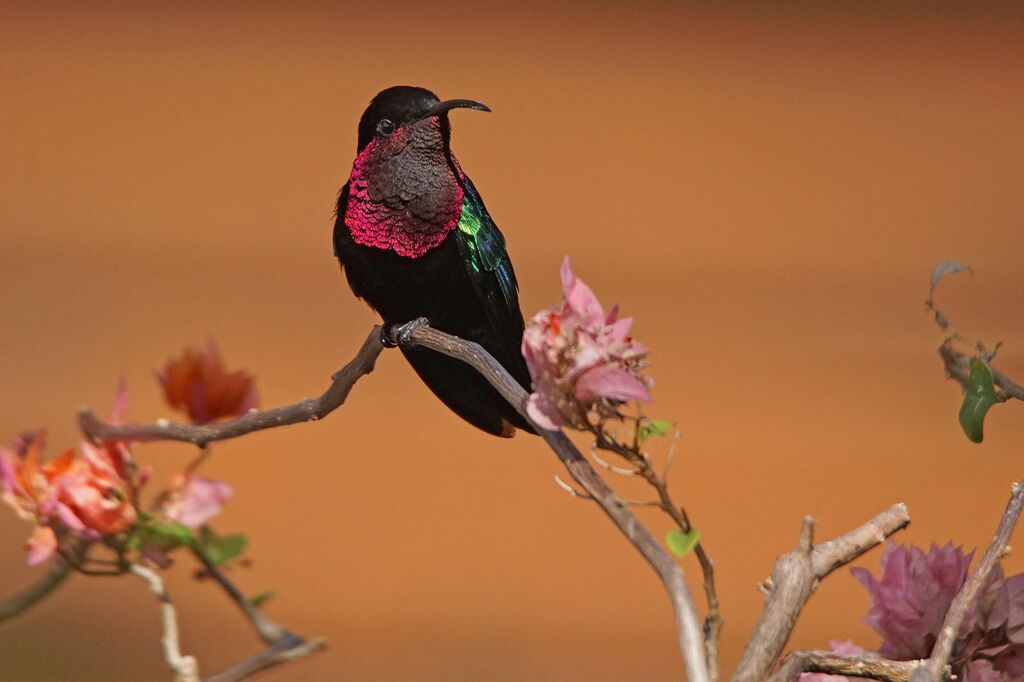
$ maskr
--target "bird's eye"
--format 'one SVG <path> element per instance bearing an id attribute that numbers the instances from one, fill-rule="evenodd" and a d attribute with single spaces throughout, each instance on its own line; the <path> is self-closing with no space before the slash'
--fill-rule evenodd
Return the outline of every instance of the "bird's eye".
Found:
<path id="1" fill-rule="evenodd" d="M 395 133 L 396 129 L 397 129 L 394 123 L 389 119 L 384 118 L 379 121 L 376 126 L 376 130 L 379 135 L 385 136 L 389 136 Z"/>

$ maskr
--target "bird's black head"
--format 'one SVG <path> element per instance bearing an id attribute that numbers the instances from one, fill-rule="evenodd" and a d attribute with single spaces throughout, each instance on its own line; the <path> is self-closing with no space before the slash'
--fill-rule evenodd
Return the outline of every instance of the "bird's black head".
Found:
<path id="1" fill-rule="evenodd" d="M 408 86 L 394 86 L 378 93 L 364 112 L 360 120 L 358 131 L 358 151 L 362 151 L 375 137 L 390 137 L 401 127 L 435 116 L 440 116 L 442 128 L 447 131 L 447 112 L 454 108 L 469 108 L 484 111 L 490 111 L 488 107 L 476 101 L 461 99 L 442 101 L 432 92 L 423 88 Z"/>

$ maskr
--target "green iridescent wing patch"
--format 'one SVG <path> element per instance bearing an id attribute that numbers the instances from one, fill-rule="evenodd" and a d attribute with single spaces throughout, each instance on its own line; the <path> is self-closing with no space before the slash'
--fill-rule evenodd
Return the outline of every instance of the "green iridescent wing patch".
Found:
<path id="1" fill-rule="evenodd" d="M 462 256 L 478 294 L 483 303 L 489 320 L 495 331 L 499 332 L 499 338 L 521 338 L 523 328 L 517 293 L 518 288 L 503 236 L 491 218 L 470 179 L 465 177 L 465 192 L 461 215 L 456 235 Z M 518 354 L 519 348 L 507 350 Z M 507 330 L 510 334 L 500 333 Z"/>

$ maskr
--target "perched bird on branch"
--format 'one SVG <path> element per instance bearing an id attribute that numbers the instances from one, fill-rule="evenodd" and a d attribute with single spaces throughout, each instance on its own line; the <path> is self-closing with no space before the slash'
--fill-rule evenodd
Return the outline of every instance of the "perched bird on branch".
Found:
<path id="1" fill-rule="evenodd" d="M 530 375 L 521 352 L 524 324 L 518 301 L 518 285 L 503 237 L 484 205 L 482 198 L 451 152 L 449 112 L 457 108 L 490 111 L 478 101 L 459 99 L 442 101 L 433 93 L 420 87 L 398 86 L 381 91 L 371 102 L 359 121 L 357 153 L 349 179 L 340 192 L 334 229 L 334 249 L 354 293 L 384 317 L 385 342 L 393 344 L 402 324 L 423 316 L 435 328 L 480 344 L 494 356 L 525 389 L 530 390 Z M 401 348 L 403 355 L 435 395 L 462 418 L 490 434 L 512 436 L 516 427 L 533 432 L 529 424 L 479 374 L 462 362 L 425 348 Z"/>

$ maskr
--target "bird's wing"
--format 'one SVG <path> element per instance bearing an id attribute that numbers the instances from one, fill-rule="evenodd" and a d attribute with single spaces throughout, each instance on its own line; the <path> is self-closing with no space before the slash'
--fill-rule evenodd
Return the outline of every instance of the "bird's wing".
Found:
<path id="1" fill-rule="evenodd" d="M 479 194 L 469 178 L 464 175 L 465 192 L 461 215 L 456 232 L 456 237 L 462 258 L 477 294 L 484 308 L 491 327 L 507 353 L 512 357 L 518 356 L 524 326 L 518 300 L 518 286 L 512 264 L 507 253 L 504 238 L 487 211 Z"/>

